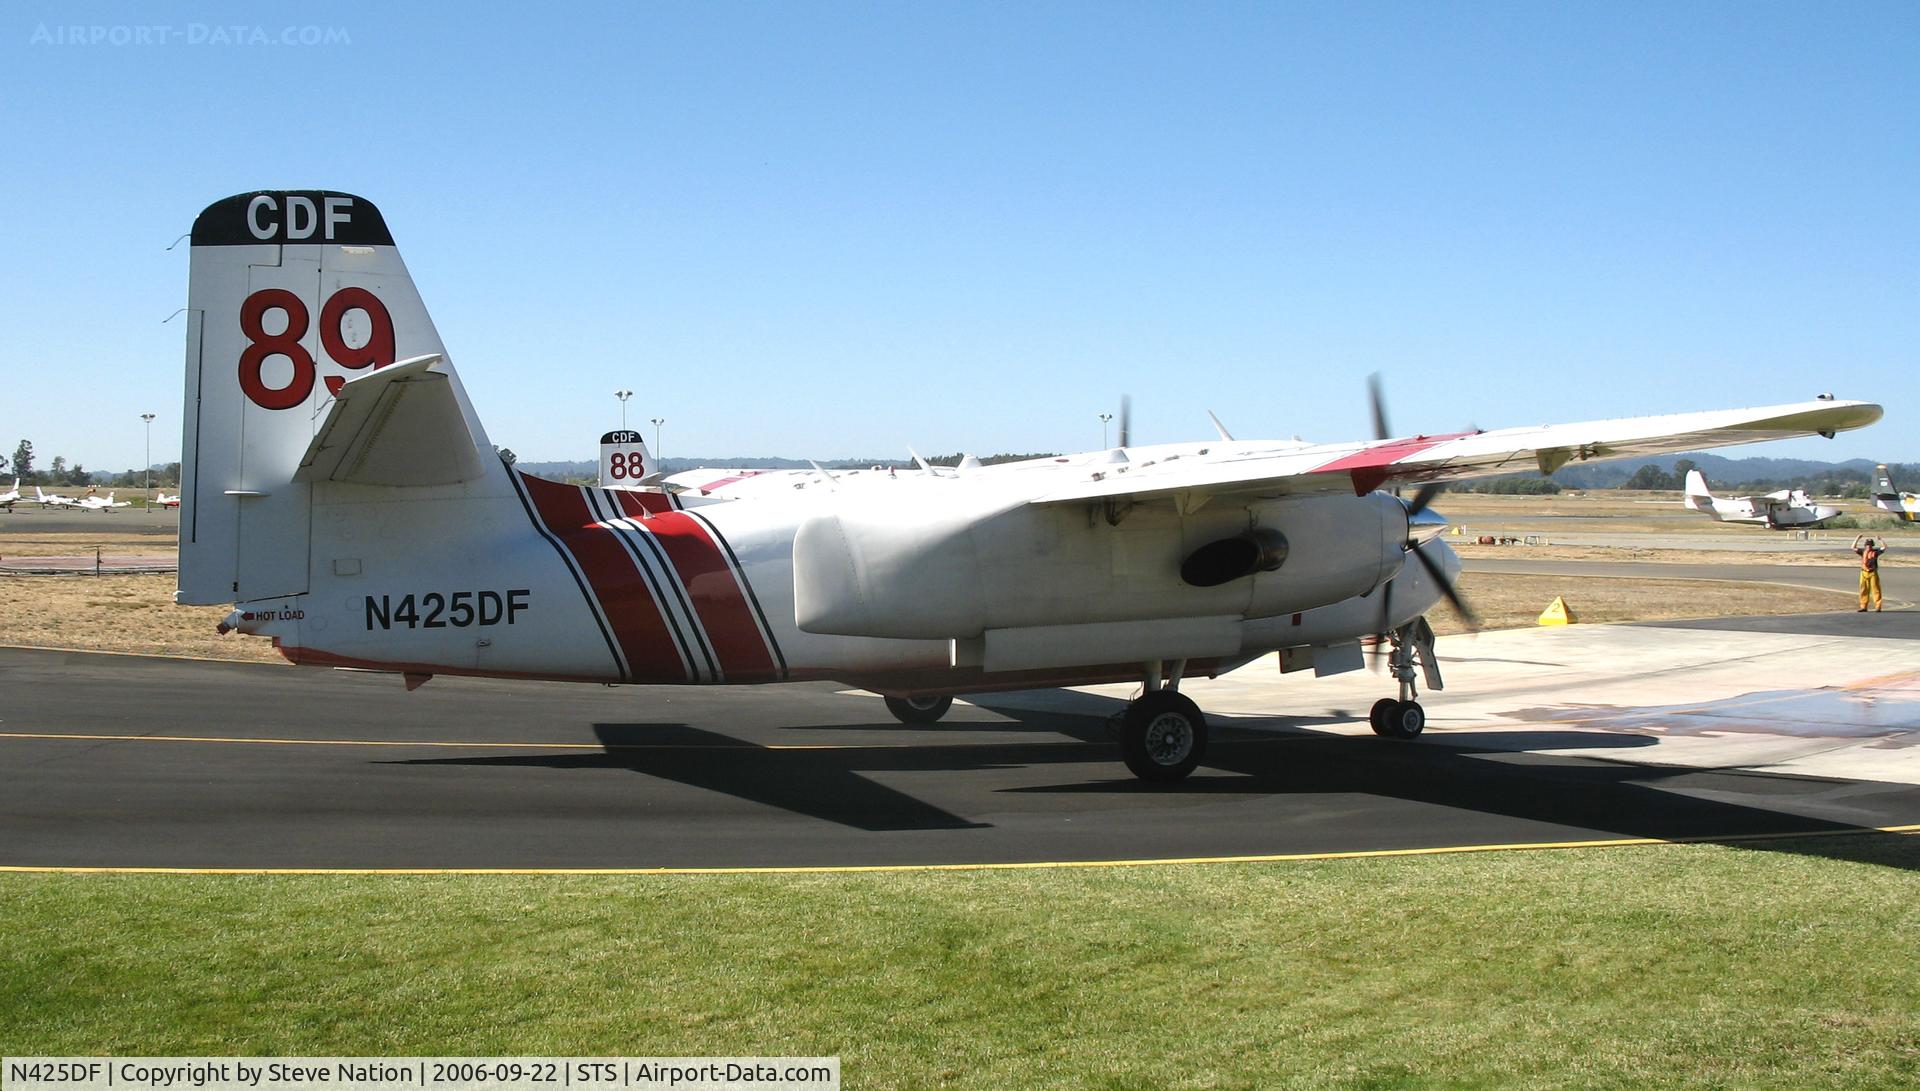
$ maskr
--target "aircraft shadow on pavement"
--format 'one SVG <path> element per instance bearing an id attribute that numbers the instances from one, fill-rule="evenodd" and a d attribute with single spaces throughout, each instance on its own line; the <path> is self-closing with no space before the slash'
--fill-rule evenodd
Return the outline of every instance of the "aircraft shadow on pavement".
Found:
<path id="1" fill-rule="evenodd" d="M 600 753 L 522 754 L 499 756 L 410 760 L 386 763 L 402 765 L 572 769 L 624 769 L 871 832 L 986 828 L 987 824 L 974 822 L 863 776 L 838 751 L 769 749 L 680 723 L 600 723 L 593 730 L 605 749 Z"/>
<path id="2" fill-rule="evenodd" d="M 1733 796 L 1778 799 L 1785 805 L 1834 791 L 1881 796 L 1897 810 L 1920 813 L 1920 787 L 1771 774 L 1642 765 L 1576 755 L 1527 752 L 1652 745 L 1654 739 L 1599 730 L 1458 732 L 1441 739 L 1402 742 L 1305 730 L 1282 734 L 1223 730 L 1199 772 L 1179 785 L 1149 785 L 1119 770 L 1104 718 L 1023 712 L 1047 720 L 1055 741 L 981 740 L 911 731 L 911 742 L 773 748 L 679 723 L 604 723 L 593 725 L 602 753 L 528 754 L 406 760 L 403 765 L 626 770 L 869 832 L 984 829 L 990 826 L 871 779 L 871 774 L 897 772 L 989 773 L 1001 769 L 1098 766 L 1099 778 L 1054 784 L 983 788 L 1006 795 L 1096 793 L 1166 799 L 1231 796 L 1371 796 L 1597 832 L 1602 836 L 1716 841 L 1751 848 L 1920 869 L 1920 854 L 1897 835 L 1810 838 L 1788 842 L 1748 841 L 1758 835 L 1862 833 L 1863 827 L 1729 799 Z M 1418 830 L 1411 830 L 1407 847 L 1419 847 Z"/>
<path id="3" fill-rule="evenodd" d="M 1842 791 L 1855 800 L 1878 795 L 1908 815 L 1920 813 L 1920 787 L 1770 773 L 1644 765 L 1602 758 L 1527 753 L 1527 749 L 1619 748 L 1629 736 L 1606 732 L 1458 732 L 1436 739 L 1407 742 L 1317 733 L 1298 737 L 1288 747 L 1214 746 L 1199 772 L 1177 785 L 1157 787 L 1116 779 L 1002 789 L 1012 793 L 1158 791 L 1274 795 L 1345 794 L 1368 795 L 1602 832 L 1606 836 L 1699 841 L 1920 869 L 1912 837 L 1875 833 L 1868 827 L 1732 801 L 1729 796 L 1772 797 L 1789 806 L 1796 800 Z M 1775 843 L 1748 839 L 1785 834 L 1809 834 L 1809 839 Z"/>

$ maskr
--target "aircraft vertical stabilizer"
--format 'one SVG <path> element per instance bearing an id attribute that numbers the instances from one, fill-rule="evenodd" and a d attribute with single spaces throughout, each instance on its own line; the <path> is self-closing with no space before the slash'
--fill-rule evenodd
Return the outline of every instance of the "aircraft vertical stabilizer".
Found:
<path id="1" fill-rule="evenodd" d="M 312 520 L 312 475 L 296 475 L 346 380 L 410 358 L 444 355 L 444 350 L 378 209 L 362 198 L 330 191 L 259 191 L 231 196 L 208 207 L 195 221 L 191 238 L 178 601 L 205 605 L 299 594 L 308 590 Z M 476 449 L 453 460 L 471 466 L 471 457 L 491 450 L 452 372 L 441 365 L 447 394 L 468 428 L 449 432 Z M 394 395 L 414 386 L 391 386 Z"/>

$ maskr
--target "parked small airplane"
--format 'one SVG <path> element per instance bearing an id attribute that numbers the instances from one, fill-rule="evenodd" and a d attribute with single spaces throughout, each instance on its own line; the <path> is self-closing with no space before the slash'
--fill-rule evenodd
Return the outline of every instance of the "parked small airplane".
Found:
<path id="1" fill-rule="evenodd" d="M 79 501 L 71 496 L 45 493 L 36 485 L 35 494 L 35 501 L 45 507 L 75 507 L 79 505 Z"/>
<path id="2" fill-rule="evenodd" d="M 73 506 L 81 510 L 109 512 L 117 508 L 122 508 L 130 506 L 130 502 L 114 500 L 115 493 L 111 490 L 107 496 L 103 498 L 93 495 L 86 496 L 76 501 Z"/>
<path id="3" fill-rule="evenodd" d="M 1226 439 L 1135 447 L 1125 426 L 1113 450 L 916 474 L 870 475 L 876 486 L 851 487 L 818 470 L 805 488 L 777 487 L 737 499 L 646 486 L 652 467 L 642 458 L 640 488 L 581 487 L 544 480 L 499 459 L 376 207 L 359 197 L 326 191 L 251 191 L 213 203 L 191 229 L 181 533 L 177 602 L 236 604 L 221 629 L 268 636 L 291 662 L 400 672 L 411 687 L 438 673 L 622 684 L 751 684 L 824 679 L 881 693 L 896 719 L 925 724 L 941 718 L 957 693 L 1139 681 L 1118 729 L 1120 755 L 1141 779 L 1180 780 L 1205 756 L 1209 726 L 1180 680 L 1224 673 L 1278 650 L 1281 670 L 1331 674 L 1363 667 L 1363 642 L 1386 648 L 1395 696 L 1382 696 L 1369 717 L 1379 735 L 1411 739 L 1425 726 L 1416 681 L 1441 688 L 1426 611 L 1443 600 L 1465 609 L 1452 585 L 1460 566 L 1429 503 L 1449 480 L 1863 428 L 1883 415 L 1877 404 L 1823 399 L 1777 406 L 1393 438 L 1375 393 L 1375 440 L 1324 444 Z"/>
<path id="4" fill-rule="evenodd" d="M 1887 466 L 1881 463 L 1877 468 L 1873 498 L 1876 507 L 1894 514 L 1909 522 L 1920 521 L 1920 494 L 1909 493 L 1896 490 L 1892 484 Z"/>
<path id="5" fill-rule="evenodd" d="M 181 503 L 181 497 L 177 495 L 169 496 L 162 489 L 150 502 L 150 506 L 155 506 L 169 508 L 178 508 Z"/>
<path id="6" fill-rule="evenodd" d="M 1817 504 L 1802 490 L 1783 490 L 1763 495 L 1719 498 L 1712 495 L 1702 473 L 1696 469 L 1688 472 L 1685 481 L 1685 505 L 1688 509 L 1708 513 L 1715 521 L 1761 524 L 1771 529 L 1801 529 L 1814 527 L 1841 514 L 1839 508 Z"/>
<path id="7" fill-rule="evenodd" d="M 0 493 L 0 507 L 4 507 L 8 514 L 13 513 L 14 505 L 21 500 L 21 493 L 19 488 L 20 480 L 17 476 L 9 492 Z"/>

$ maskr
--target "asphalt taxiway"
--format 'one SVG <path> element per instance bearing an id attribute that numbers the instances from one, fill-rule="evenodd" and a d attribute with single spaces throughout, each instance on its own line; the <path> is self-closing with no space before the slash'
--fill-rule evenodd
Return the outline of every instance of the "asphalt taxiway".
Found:
<path id="1" fill-rule="evenodd" d="M 898 726 L 875 697 L 820 684 L 733 689 L 623 688 L 439 678 L 411 694 L 391 675 L 0 648 L 0 867 L 147 867 L 201 869 L 747 868 L 1076 863 L 1262 857 L 1654 839 L 1723 839 L 1920 825 L 1920 613 L 1883 614 L 1884 631 L 1861 635 L 1857 615 L 1815 615 L 1790 632 L 1725 621 L 1718 627 L 1580 626 L 1443 639 L 1448 690 L 1427 696 L 1429 733 L 1411 744 L 1373 738 L 1363 712 L 1388 686 L 1377 674 L 1282 678 L 1268 661 L 1187 689 L 1216 722 L 1216 742 L 1200 772 L 1176 787 L 1147 787 L 1126 775 L 1107 733 L 1125 686 L 980 697 L 931 728 Z M 1849 839 L 1836 836 L 1813 843 L 1842 854 Z"/>
<path id="2" fill-rule="evenodd" d="M 105 531 L 151 537 L 159 544 L 169 544 L 178 537 L 179 510 L 175 508 L 159 509 L 128 508 L 96 512 L 57 508 L 41 508 L 29 502 L 18 505 L 11 513 L 0 508 L 0 531 L 62 533 Z"/>

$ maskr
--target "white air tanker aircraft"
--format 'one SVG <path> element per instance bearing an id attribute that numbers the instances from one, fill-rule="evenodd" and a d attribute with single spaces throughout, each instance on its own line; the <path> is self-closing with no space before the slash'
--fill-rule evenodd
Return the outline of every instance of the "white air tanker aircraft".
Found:
<path id="1" fill-rule="evenodd" d="M 4 507 L 7 513 L 11 514 L 16 503 L 20 502 L 22 496 L 19 489 L 20 479 L 16 478 L 11 489 L 4 493 L 0 493 L 0 507 Z"/>
<path id="2" fill-rule="evenodd" d="M 79 506 L 79 501 L 72 497 L 59 494 L 51 494 L 45 493 L 36 485 L 35 494 L 35 502 L 39 503 L 43 508 L 54 507 L 75 507 Z"/>
<path id="3" fill-rule="evenodd" d="M 1708 514 L 1716 521 L 1760 524 L 1776 530 L 1815 527 L 1841 514 L 1839 508 L 1817 504 L 1802 490 L 1782 490 L 1763 495 L 1717 498 L 1712 495 L 1702 473 L 1696 469 L 1688 472 L 1685 479 L 1685 507 Z"/>
<path id="4" fill-rule="evenodd" d="M 178 602 L 236 604 L 223 628 L 268 636 L 293 663 L 403 672 L 414 685 L 435 673 L 644 684 L 745 684 L 824 679 L 878 691 L 904 722 L 937 720 L 956 693 L 1142 680 L 1124 719 L 1120 747 L 1129 769 L 1151 781 L 1179 780 L 1203 758 L 1209 734 L 1203 713 L 1178 690 L 1182 677 L 1220 674 L 1278 648 L 1285 668 L 1331 673 L 1360 666 L 1362 640 L 1385 633 L 1400 694 L 1375 705 L 1375 730 L 1407 738 L 1423 727 L 1414 664 L 1439 688 L 1425 611 L 1452 593 L 1458 558 L 1432 535 L 1444 522 L 1426 506 L 1443 481 L 1858 428 L 1881 417 L 1878 405 L 1840 401 L 1335 444 L 1217 440 L 1108 450 L 1004 465 L 883 477 L 865 485 L 765 489 L 748 497 L 562 485 L 515 470 L 498 458 L 375 206 L 344 192 L 270 191 L 238 194 L 207 207 L 192 227 Z"/>

